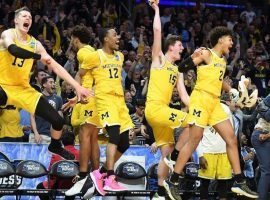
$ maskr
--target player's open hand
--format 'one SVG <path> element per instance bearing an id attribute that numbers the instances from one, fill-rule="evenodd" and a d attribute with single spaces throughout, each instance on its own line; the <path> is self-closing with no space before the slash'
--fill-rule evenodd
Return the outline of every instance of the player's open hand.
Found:
<path id="1" fill-rule="evenodd" d="M 70 108 L 72 108 L 76 105 L 77 101 L 77 96 L 75 97 L 67 100 L 69 101 L 63 105 L 61 109 L 64 113 L 66 111 Z"/>
<path id="2" fill-rule="evenodd" d="M 207 161 L 203 156 L 199 158 L 199 163 L 201 168 L 203 169 L 207 169 L 208 165 Z"/>
<path id="3" fill-rule="evenodd" d="M 77 96 L 77 98 L 78 102 L 83 103 L 84 103 L 84 102 L 87 98 L 88 97 L 93 97 L 94 95 L 94 91 L 92 91 L 81 86 L 77 87 L 79 88 L 75 88 Z"/>

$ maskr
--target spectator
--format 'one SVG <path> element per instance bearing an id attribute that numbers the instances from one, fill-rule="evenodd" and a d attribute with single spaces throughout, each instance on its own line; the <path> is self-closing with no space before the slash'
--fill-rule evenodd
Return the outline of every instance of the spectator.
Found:
<path id="1" fill-rule="evenodd" d="M 270 160 L 269 156 L 270 146 L 270 112 L 269 114 L 270 108 L 270 95 L 268 95 L 259 105 L 257 109 L 260 115 L 258 122 L 256 125 L 252 134 L 251 140 L 252 144 L 255 149 L 259 164 L 260 168 L 261 174 L 258 185 L 259 200 L 265 200 L 270 198 L 269 194 L 270 186 Z"/>
<path id="2" fill-rule="evenodd" d="M 248 142 L 246 135 L 243 134 L 241 137 L 240 146 L 241 144 L 241 152 L 242 160 L 243 158 L 245 165 L 244 163 L 244 168 L 243 172 L 245 176 L 247 179 L 249 187 L 253 190 L 256 190 L 255 175 L 254 169 L 253 167 L 253 163 L 255 159 L 256 153 L 254 148 L 251 148 L 247 146 L 247 140 Z"/>
<path id="3" fill-rule="evenodd" d="M 24 129 L 25 131 L 31 129 L 31 127 L 27 126 L 21 126 L 20 123 L 20 116 L 19 109 L 13 106 L 7 106 L 4 108 L 0 108 L 0 142 L 21 142 L 25 141 L 23 139 L 24 134 L 23 131 Z"/>
<path id="4" fill-rule="evenodd" d="M 51 124 L 40 117 L 39 116 L 31 115 L 31 124 L 33 131 L 34 132 L 30 134 L 29 138 L 29 142 L 32 143 L 49 143 L 51 139 L 50 131 L 51 127 Z M 62 113 L 61 108 L 63 103 L 62 102 L 62 98 L 56 95 L 55 92 L 55 82 L 52 76 L 47 76 L 42 79 L 43 93 L 44 96 L 49 103 L 54 109 L 58 111 L 58 112 L 62 117 Z"/>

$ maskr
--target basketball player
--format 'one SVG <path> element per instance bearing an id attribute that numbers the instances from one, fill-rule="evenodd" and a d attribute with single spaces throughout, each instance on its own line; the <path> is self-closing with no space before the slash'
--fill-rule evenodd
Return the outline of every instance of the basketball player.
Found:
<path id="1" fill-rule="evenodd" d="M 159 8 L 155 2 L 150 5 L 154 9 L 155 13 L 153 25 L 154 39 L 152 50 L 152 60 L 146 105 L 145 111 L 146 119 L 152 128 L 157 146 L 161 149 L 162 156 L 158 166 L 158 190 L 153 199 L 165 199 L 166 191 L 163 185 L 163 181 L 168 178 L 169 169 L 162 159 L 171 154 L 174 148 L 174 128 L 180 127 L 185 119 L 187 113 L 169 107 L 170 102 L 174 87 L 177 86 L 180 97 L 184 104 L 188 105 L 189 98 L 184 85 L 183 74 L 178 72 L 178 67 L 174 63 L 181 58 L 181 54 L 184 48 L 182 45 L 181 38 L 177 36 L 170 36 L 166 39 L 164 49 L 166 53 L 163 55 L 161 48 L 161 42 L 162 38 L 161 33 L 161 23 L 160 19 Z"/>
<path id="2" fill-rule="evenodd" d="M 118 51 L 119 45 L 119 37 L 114 29 L 102 29 L 98 36 L 103 46 L 103 47 L 85 57 L 78 73 L 82 78 L 90 69 L 95 82 L 95 95 L 98 114 L 101 124 L 106 130 L 109 136 L 109 143 L 107 144 L 106 155 L 106 163 L 100 170 L 96 170 L 90 173 L 92 179 L 99 193 L 105 195 L 105 190 L 112 191 L 116 191 L 127 190 L 115 180 L 114 167 L 115 163 L 129 147 L 129 130 L 133 128 L 134 126 L 129 115 L 124 99 L 123 89 L 121 82 L 121 72 L 124 59 L 123 54 Z M 102 187 L 104 182 L 104 188 Z"/>
<path id="3" fill-rule="evenodd" d="M 222 89 L 230 93 L 234 100 L 238 94 L 236 90 L 231 88 L 223 79 L 226 67 L 225 55 L 229 53 L 229 49 L 233 46 L 231 31 L 224 27 L 215 27 L 210 33 L 210 41 L 213 48 L 209 49 L 203 50 L 201 55 L 195 58 L 186 60 L 186 65 L 197 66 L 197 79 L 195 87 L 191 95 L 189 105 L 189 112 L 187 117 L 187 121 L 190 125 L 189 129 L 190 133 L 189 139 L 180 152 L 172 176 L 168 181 L 164 181 L 164 187 L 173 197 L 173 199 L 181 199 L 179 192 L 179 181 L 180 173 L 182 172 L 185 165 L 194 150 L 195 150 L 203 135 L 204 128 L 208 125 L 212 126 L 220 135 L 226 143 L 227 154 L 234 172 L 235 181 L 231 189 L 233 192 L 244 195 L 251 198 L 256 198 L 259 196 L 248 188 L 241 172 L 240 164 L 238 155 L 237 140 L 230 122 L 227 115 L 221 106 L 219 97 Z"/>
<path id="4" fill-rule="evenodd" d="M 77 194 L 81 192 L 86 193 L 83 191 L 81 191 L 87 179 L 86 177 L 88 173 L 88 163 L 90 158 L 93 170 L 97 170 L 99 167 L 100 152 L 98 144 L 98 134 L 100 125 L 96 107 L 95 102 L 95 96 L 87 99 L 87 104 L 76 104 L 72 111 L 79 113 L 80 125 L 79 133 L 80 151 L 80 166 L 79 179 L 70 190 L 66 192 L 66 196 L 72 196 Z M 90 53 L 96 50 L 88 44 L 90 41 L 90 33 L 86 26 L 82 26 L 76 25 L 71 34 L 71 45 L 74 51 L 77 52 L 77 58 L 79 63 L 79 67 L 81 66 L 84 59 Z M 75 78 L 83 87 L 88 88 L 92 91 L 93 83 L 93 78 L 89 69 L 81 78 L 78 74 Z"/>
<path id="5" fill-rule="evenodd" d="M 8 29 L 1 34 L 0 45 L 0 77 L 1 75 L 0 84 L 0 106 L 13 105 L 23 109 L 31 113 L 39 116 L 50 122 L 52 125 L 51 138 L 51 142 L 48 148 L 51 153 L 58 154 L 63 158 L 71 160 L 74 159 L 74 155 L 71 154 L 62 147 L 61 141 L 62 129 L 64 124 L 64 120 L 42 96 L 42 94 L 34 90 L 29 83 L 30 71 L 32 67 L 34 59 L 40 60 L 60 77 L 70 83 L 76 90 L 79 99 L 90 95 L 90 91 L 82 87 L 53 59 L 48 55 L 41 43 L 31 36 L 27 35 L 32 23 L 32 17 L 30 11 L 26 6 L 15 11 L 15 29 Z"/>

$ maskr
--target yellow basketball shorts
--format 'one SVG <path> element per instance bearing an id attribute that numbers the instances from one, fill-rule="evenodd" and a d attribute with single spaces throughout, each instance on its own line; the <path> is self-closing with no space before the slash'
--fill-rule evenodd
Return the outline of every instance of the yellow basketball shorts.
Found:
<path id="1" fill-rule="evenodd" d="M 99 119 L 102 126 L 103 127 L 116 125 L 120 125 L 120 133 L 126 132 L 125 131 L 133 128 L 134 126 L 130 117 L 128 109 L 124 100 L 123 96 L 108 94 L 103 94 L 101 95 L 96 95 L 96 103 Z"/>
<path id="2" fill-rule="evenodd" d="M 175 143 L 174 138 L 174 128 L 181 127 L 179 126 L 185 127 L 186 123 L 185 119 L 187 115 L 188 114 L 184 112 L 176 109 L 170 108 L 168 105 L 164 104 L 159 104 L 152 102 L 148 102 L 146 105 L 145 111 L 145 115 L 148 123 L 149 123 L 153 130 L 154 135 L 157 146 L 160 146 L 168 144 L 173 144 Z"/>
<path id="3" fill-rule="evenodd" d="M 92 98 L 88 98 L 88 103 L 86 104 L 76 104 L 73 109 L 73 112 L 78 113 L 79 117 L 81 120 L 81 125 L 86 123 L 91 124 L 97 127 L 101 127 L 100 123 L 96 106 L 96 102 L 95 97 L 90 97 Z"/>
<path id="4" fill-rule="evenodd" d="M 220 99 L 218 97 L 214 96 L 209 93 L 199 90 L 194 89 L 192 93 L 190 98 L 188 115 L 187 119 L 187 123 L 190 124 L 194 124 L 201 127 L 205 128 L 207 126 L 213 126 L 219 123 L 228 119 L 228 115 L 227 114 L 222 107 L 220 103 Z"/>
<path id="5" fill-rule="evenodd" d="M 202 178 L 209 179 L 227 180 L 232 178 L 232 169 L 228 158 L 226 153 L 218 153 L 214 154 L 208 153 L 204 153 L 203 155 L 207 161 L 208 165 L 207 169 L 199 169 L 199 173 L 198 176 Z"/>
<path id="6" fill-rule="evenodd" d="M 34 114 L 36 109 L 37 104 L 39 100 L 42 95 L 43 94 L 36 91 L 36 90 L 29 85 L 21 86 L 16 86 L 0 85 L 1 88 L 6 92 L 7 96 L 7 101 L 6 105 L 12 105 L 18 108 L 21 108 L 27 111 L 32 114 Z"/>

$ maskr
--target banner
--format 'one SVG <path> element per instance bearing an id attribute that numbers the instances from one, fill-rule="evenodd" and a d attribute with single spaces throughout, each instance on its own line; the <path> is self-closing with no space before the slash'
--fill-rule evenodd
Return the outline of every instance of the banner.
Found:
<path id="1" fill-rule="evenodd" d="M 48 168 L 51 158 L 51 154 L 47 150 L 48 145 L 44 144 L 17 143 L 0 143 L 0 152 L 4 154 L 12 163 L 15 167 L 22 160 L 33 160 L 37 161 L 41 163 Z M 151 165 L 159 162 L 160 158 L 160 154 L 159 150 L 155 155 L 151 153 L 149 148 L 141 146 L 130 146 L 130 147 L 116 164 L 115 168 L 121 163 L 125 161 L 135 162 L 139 164 L 147 171 Z M 37 184 L 46 180 L 47 180 L 47 177 L 43 177 L 35 179 L 30 179 L 19 177 L 10 176 L 9 178 L 0 178 L 0 187 L 11 188 L 16 180 L 19 189 L 35 189 Z M 101 162 L 105 162 L 105 154 L 106 146 L 102 145 L 100 148 L 100 158 Z M 22 196 L 21 199 L 24 200 L 30 200 L 39 199 L 38 197 L 28 196 Z M 13 196 L 5 196 L 0 199 L 6 200 L 10 200 L 17 199 Z M 4 159 L 2 154 L 2 158 L 1 159 Z"/>

